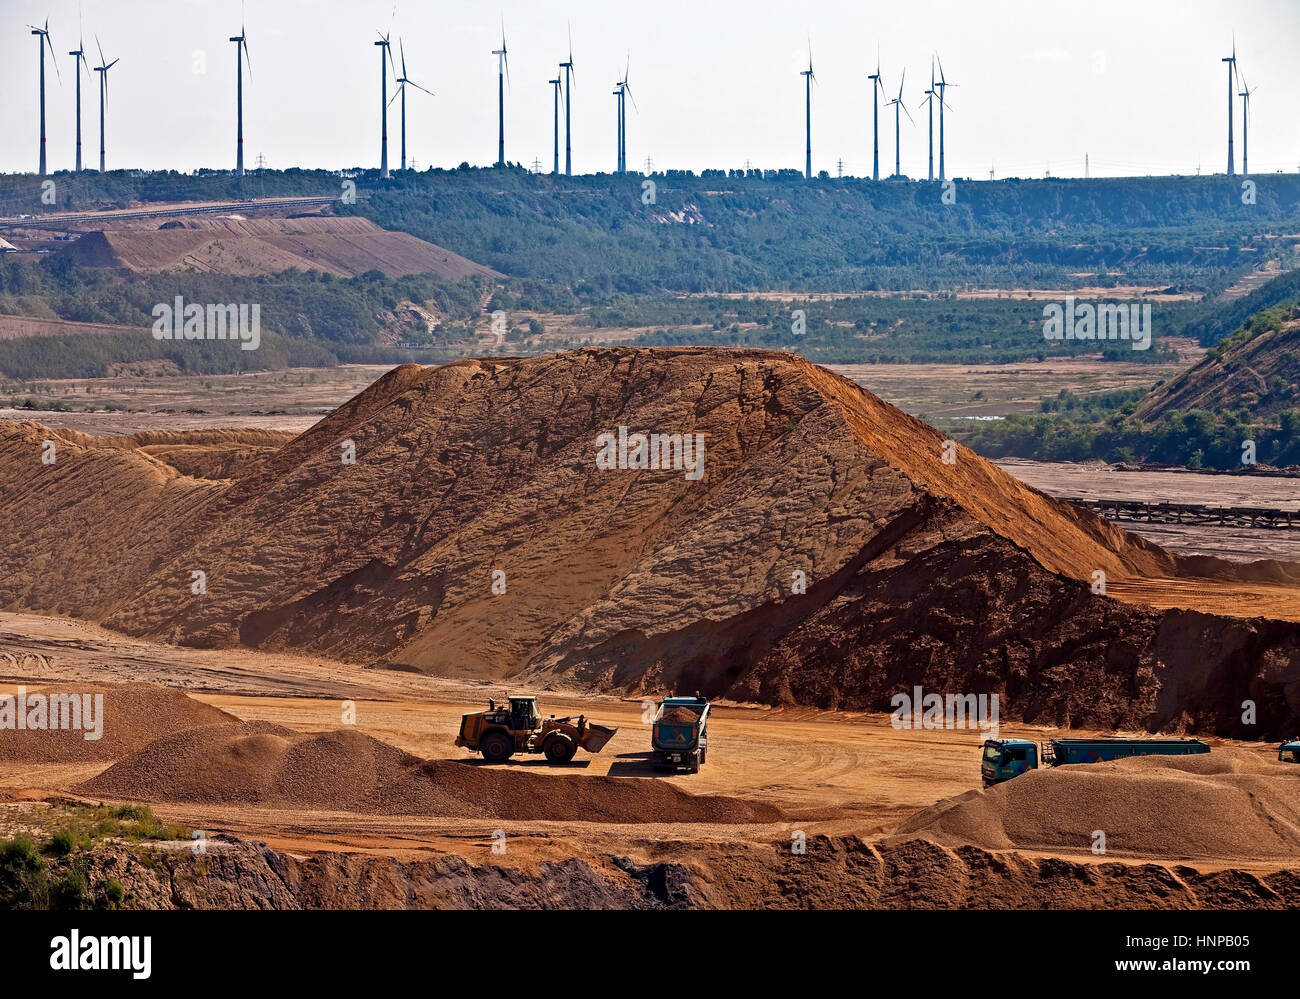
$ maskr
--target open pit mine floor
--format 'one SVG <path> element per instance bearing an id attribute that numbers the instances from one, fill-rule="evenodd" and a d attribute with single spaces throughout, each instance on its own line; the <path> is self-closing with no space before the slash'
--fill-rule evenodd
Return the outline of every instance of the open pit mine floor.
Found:
<path id="1" fill-rule="evenodd" d="M 238 907 L 699 906 L 1052 907 L 1278 907 L 1300 905 L 1300 876 L 1292 875 L 1300 832 L 1300 768 L 1278 764 L 1273 746 L 1210 738 L 1214 768 L 1172 769 L 1107 764 L 1031 774 L 990 791 L 980 790 L 978 731 L 896 729 L 887 715 L 720 703 L 714 708 L 708 761 L 699 775 L 658 773 L 648 763 L 649 733 L 641 698 L 534 689 L 544 714 L 582 714 L 620 730 L 603 753 L 555 768 L 530 755 L 493 767 L 452 744 L 461 716 L 514 689 L 508 683 L 452 680 L 307 657 L 245 650 L 203 650 L 155 644 L 67 618 L 0 612 L 0 694 L 106 689 L 109 702 L 102 745 L 41 754 L 0 737 L 0 834 L 39 826 L 67 804 L 130 801 L 151 804 L 161 819 L 204 832 L 210 847 L 200 872 L 188 871 L 185 904 Z M 306 789 L 243 793 L 238 772 L 190 784 L 190 756 L 225 763 L 275 742 L 317 751 Z M 380 748 L 426 780 L 365 797 L 338 774 L 377 766 Z M 1207 837 L 1200 825 L 1238 795 L 1257 801 L 1267 818 Z M 1000 735 L 1044 739 L 1061 731 L 1012 723 Z M 449 809 L 425 792 L 461 772 Z M 1106 856 L 1092 854 L 1090 835 L 1108 821 L 1111 842 Z M 197 864 L 187 843 L 175 843 L 167 865 Z M 138 904 L 171 908 L 178 896 L 151 898 L 142 882 Z M 510 818 L 555 806 L 565 819 Z M 355 702 L 355 726 L 341 724 L 345 701 Z M 269 886 L 258 890 L 250 873 L 270 869 Z"/>

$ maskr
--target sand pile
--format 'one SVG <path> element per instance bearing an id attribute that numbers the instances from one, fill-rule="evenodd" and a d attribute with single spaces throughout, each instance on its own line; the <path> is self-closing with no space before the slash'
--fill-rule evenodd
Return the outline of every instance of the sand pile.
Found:
<path id="1" fill-rule="evenodd" d="M 295 807 L 346 810 L 354 807 L 379 784 L 392 780 L 419 760 L 351 728 L 317 735 L 302 734 L 267 722 L 233 722 L 179 731 L 149 744 L 77 788 L 82 793 L 140 800 L 260 804 L 275 807 Z"/>
<path id="2" fill-rule="evenodd" d="M 696 713 L 685 707 L 676 707 L 662 714 L 660 721 L 672 724 L 692 724 L 697 720 L 698 716 Z"/>
<path id="3" fill-rule="evenodd" d="M 563 684 L 603 691 L 698 690 L 710 697 L 888 711 L 893 694 L 921 683 L 927 690 L 1000 693 L 1002 718 L 1113 729 L 1168 725 L 1258 737 L 1300 730 L 1300 624 L 1151 610 L 1091 594 L 1090 575 L 1100 568 L 1112 579 L 1182 571 L 1183 563 L 1095 517 L 1039 494 L 968 451 L 943 465 L 943 435 L 842 379 L 791 355 L 749 350 L 619 348 L 397 368 L 287 444 L 230 440 L 266 451 L 187 454 L 183 439 L 149 440 L 132 449 L 68 440 L 53 468 L 39 464 L 43 427 L 0 424 L 0 566 L 0 605 L 63 611 L 125 632 L 200 646 L 304 650 L 448 676 Z M 706 443 L 702 468 L 597 468 L 597 438 L 622 426 L 631 434 L 696 435 Z M 1260 724 L 1246 734 L 1232 706 L 1249 697 L 1261 705 Z M 206 570 L 208 595 L 195 600 L 188 573 Z M 340 466 L 339 443 L 355 442 L 357 463 Z M 506 574 L 507 593 L 491 589 L 497 570 Z"/>
<path id="4" fill-rule="evenodd" d="M 640 778 L 564 777 L 498 769 L 451 760 L 423 761 L 350 728 L 309 736 L 267 722 L 234 722 L 181 731 L 154 742 L 75 788 L 81 794 L 143 801 L 262 805 L 268 807 L 362 812 L 371 814 L 642 823 L 657 822 L 751 823 L 777 821 L 783 814 L 773 806 L 726 797 L 690 795 L 661 780 Z"/>
<path id="5" fill-rule="evenodd" d="M 11 761 L 55 763 L 69 763 L 119 759 L 170 733 L 216 723 L 234 721 L 233 716 L 173 689 L 147 684 L 70 684 L 26 685 L 29 717 L 32 694 L 91 695 L 102 695 L 103 712 L 101 737 L 92 741 L 85 738 L 91 717 L 83 712 L 81 730 L 30 730 L 0 729 L 0 763 Z"/>
<path id="6" fill-rule="evenodd" d="M 1216 750 L 1206 757 L 1150 757 L 1033 771 L 984 792 L 973 791 L 939 803 L 910 817 L 897 829 L 898 834 L 918 834 L 947 845 L 972 844 L 989 850 L 1020 849 L 1089 854 L 1096 830 L 1104 832 L 1108 855 L 1194 860 L 1209 859 L 1238 862 L 1300 857 L 1300 769 L 1245 750 Z"/>

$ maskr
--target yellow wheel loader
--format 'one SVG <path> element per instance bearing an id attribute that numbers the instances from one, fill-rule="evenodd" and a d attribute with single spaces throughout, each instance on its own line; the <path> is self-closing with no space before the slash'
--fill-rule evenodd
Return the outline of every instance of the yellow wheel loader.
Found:
<path id="1" fill-rule="evenodd" d="M 584 716 L 540 719 L 535 697 L 508 697 L 508 704 L 499 706 L 490 698 L 488 710 L 463 715 L 459 733 L 454 744 L 482 754 L 486 762 L 497 763 L 504 762 L 517 753 L 542 753 L 551 764 L 570 763 L 579 747 L 593 754 L 600 752 L 618 730 L 588 722 Z"/>

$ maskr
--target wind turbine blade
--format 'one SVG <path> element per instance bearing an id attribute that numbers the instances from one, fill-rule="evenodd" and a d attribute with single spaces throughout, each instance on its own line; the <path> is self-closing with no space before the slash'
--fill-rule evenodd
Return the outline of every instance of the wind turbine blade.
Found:
<path id="1" fill-rule="evenodd" d="M 904 69 L 902 76 L 900 79 L 900 86 L 898 95 L 900 100 L 901 100 L 903 90 L 905 82 L 906 69 Z"/>
<path id="2" fill-rule="evenodd" d="M 402 83 L 399 83 L 398 87 L 395 88 L 393 96 L 388 102 L 389 108 L 394 103 L 404 88 L 406 83 Z"/>
<path id="3" fill-rule="evenodd" d="M 401 69 L 401 75 L 404 80 L 407 76 L 407 72 L 404 55 L 404 42 L 399 38 L 399 46 Z"/>
<path id="4" fill-rule="evenodd" d="M 911 115 L 905 104 L 900 100 L 899 105 L 912 123 L 915 124 L 915 120 Z"/>
<path id="5" fill-rule="evenodd" d="M 43 37 L 43 42 L 48 45 L 56 73 L 56 78 L 61 86 L 61 73 L 59 69 L 58 62 L 53 44 L 47 31 Z"/>
<path id="6" fill-rule="evenodd" d="M 100 57 L 100 65 L 103 66 L 106 62 L 100 42 L 96 34 L 96 42 Z"/>
<path id="7" fill-rule="evenodd" d="M 109 63 L 106 69 L 110 69 L 120 61 L 120 57 L 116 59 L 111 63 Z"/>
<path id="8" fill-rule="evenodd" d="M 245 34 L 241 25 L 241 35 L 244 39 L 242 45 L 244 52 L 244 58 L 251 78 L 252 74 L 251 65 L 251 57 L 250 57 Z"/>
<path id="9" fill-rule="evenodd" d="M 431 96 L 436 96 L 433 92 L 413 82 L 408 80 L 409 81 L 404 81 L 416 89 L 421 91 Z"/>
<path id="10" fill-rule="evenodd" d="M 632 101 L 634 109 L 639 113 L 639 108 L 638 108 L 630 87 L 624 82 L 623 88 Z"/>

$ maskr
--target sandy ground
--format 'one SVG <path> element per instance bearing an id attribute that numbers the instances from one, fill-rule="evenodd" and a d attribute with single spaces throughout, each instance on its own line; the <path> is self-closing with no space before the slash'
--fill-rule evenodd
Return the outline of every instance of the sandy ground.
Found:
<path id="1" fill-rule="evenodd" d="M 165 818 L 209 833 L 228 832 L 297 853 L 335 849 L 407 856 L 449 851 L 481 857 L 484 842 L 500 827 L 516 845 L 510 861 L 516 864 L 680 841 L 771 842 L 797 828 L 811 834 L 871 836 L 890 832 L 907 816 L 944 798 L 978 788 L 981 733 L 974 731 L 908 731 L 893 728 L 887 715 L 825 712 L 718 703 L 711 722 L 709 761 L 698 775 L 659 774 L 648 765 L 649 731 L 642 701 L 541 691 L 510 691 L 537 694 L 544 713 L 581 713 L 620 730 L 601 755 L 582 754 L 558 775 L 537 756 L 506 763 L 562 781 L 602 774 L 669 781 L 691 792 L 738 796 L 777 804 L 791 819 L 766 825 L 564 823 L 367 815 L 348 812 L 285 811 L 253 806 L 161 804 L 155 809 Z M 323 732 L 340 727 L 344 700 L 354 700 L 358 730 L 425 758 L 470 758 L 451 744 L 463 712 L 484 708 L 487 696 L 504 696 L 506 686 L 461 682 L 301 657 L 240 650 L 206 651 L 155 645 L 67 619 L 0 611 L 0 652 L 43 655 L 48 666 L 27 655 L 16 671 L 0 659 L 0 693 L 12 693 L 18 683 L 60 689 L 60 682 L 144 680 L 176 686 L 244 720 L 265 720 L 302 732 Z M 105 768 L 103 763 L 32 765 L 0 765 L 0 789 L 7 798 L 29 800 L 62 793 Z M 1060 731 L 1018 725 L 1003 727 L 1000 735 L 1044 739 Z M 1215 747 L 1236 746 L 1271 759 L 1274 747 L 1209 739 Z"/>

